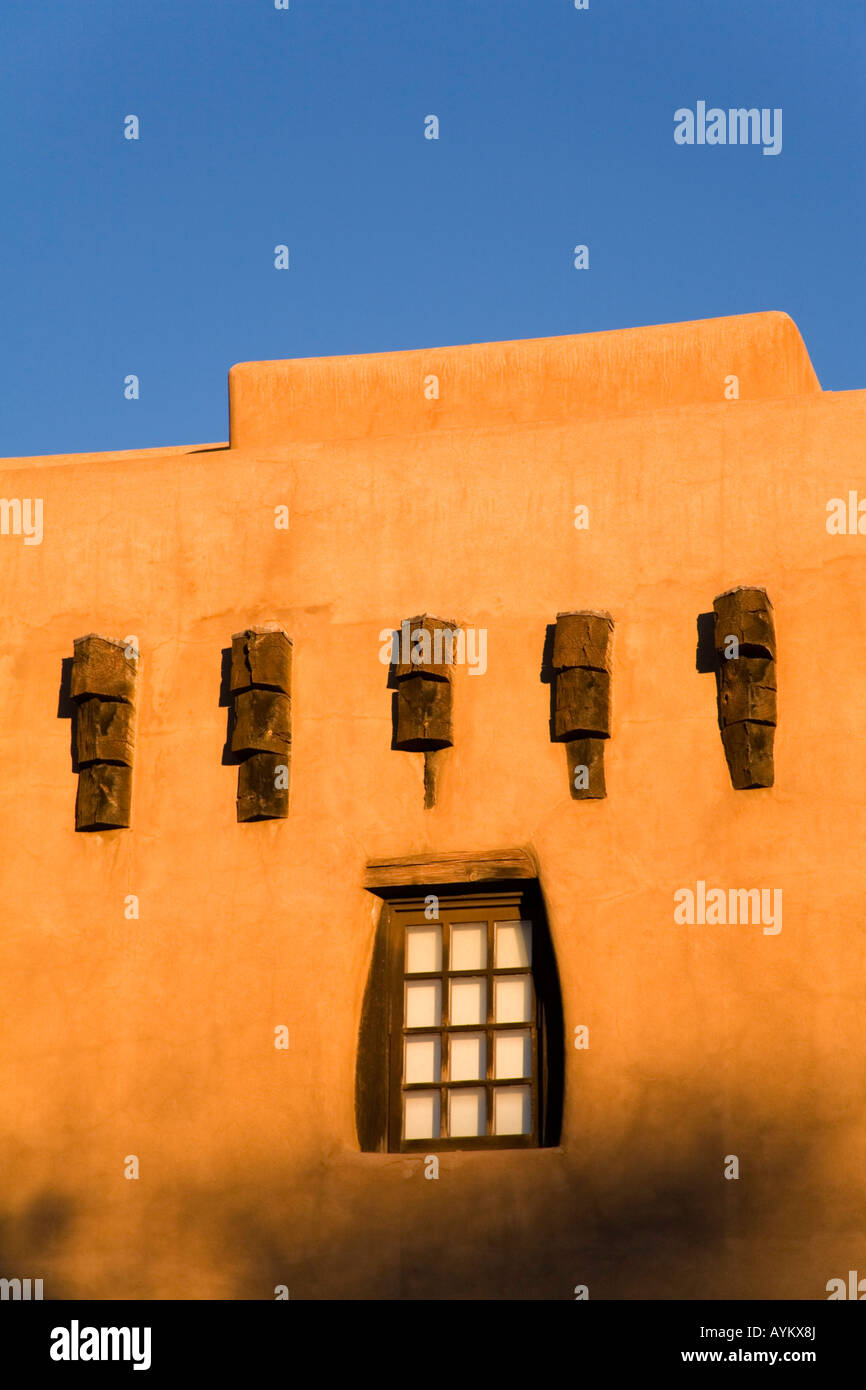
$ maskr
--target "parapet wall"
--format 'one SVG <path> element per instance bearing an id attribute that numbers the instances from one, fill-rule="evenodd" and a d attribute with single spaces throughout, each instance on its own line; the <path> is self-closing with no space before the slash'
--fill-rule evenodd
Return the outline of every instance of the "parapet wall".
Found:
<path id="1" fill-rule="evenodd" d="M 382 435 L 529 423 L 549 423 L 714 402 L 724 399 L 725 379 L 736 375 L 740 400 L 754 400 L 819 392 L 821 388 L 798 330 L 786 313 L 765 313 L 574 336 L 320 359 L 241 363 L 229 373 L 231 446 L 248 449 L 324 440 L 348 440 Z"/>

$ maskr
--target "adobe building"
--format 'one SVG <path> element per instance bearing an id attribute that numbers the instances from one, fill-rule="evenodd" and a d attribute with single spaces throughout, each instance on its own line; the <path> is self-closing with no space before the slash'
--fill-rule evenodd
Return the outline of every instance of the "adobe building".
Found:
<path id="1" fill-rule="evenodd" d="M 866 539 L 859 531 L 866 391 L 823 392 L 794 323 L 780 312 L 571 337 L 303 361 L 245 363 L 230 370 L 230 444 L 4 460 L 2 516 L 2 1072 L 0 1276 L 43 1279 L 45 1299 L 826 1299 L 828 1280 L 866 1269 L 866 969 L 862 858 L 866 824 Z"/>

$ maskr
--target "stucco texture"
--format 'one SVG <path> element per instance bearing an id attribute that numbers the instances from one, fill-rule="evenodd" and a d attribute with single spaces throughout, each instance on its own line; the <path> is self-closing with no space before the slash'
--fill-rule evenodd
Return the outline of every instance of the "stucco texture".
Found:
<path id="1" fill-rule="evenodd" d="M 866 392 L 822 392 L 795 325 L 780 313 L 605 334 L 305 362 L 241 364 L 230 372 L 231 445 L 1 461 L 3 497 L 44 498 L 43 544 L 2 535 L 0 963 L 1 1274 L 44 1278 L 46 1298 L 273 1298 L 279 1284 L 295 1299 L 570 1299 L 585 1284 L 591 1298 L 825 1298 L 825 1283 L 866 1259 L 866 958 L 863 909 L 866 537 L 827 534 L 825 505 L 861 480 Z M 442 1154 L 438 1181 L 425 1180 L 423 1157 L 359 1152 L 353 1112 L 357 1037 L 379 903 L 362 885 L 370 858 L 526 847 L 536 859 L 561 979 L 567 1048 L 563 1131 L 558 1149 Z M 139 639 L 141 663 L 131 829 L 76 835 L 69 721 L 59 690 L 74 638 L 92 632 Z M 713 676 L 696 670 L 697 617 L 734 584 L 765 585 L 775 609 L 779 715 L 773 788 L 733 791 L 719 734 Z M 236 769 L 222 762 L 227 726 L 220 658 L 234 631 L 277 621 L 294 639 L 291 805 L 288 819 L 242 825 L 235 820 Z M 487 630 L 487 672 L 454 675 L 454 747 L 444 753 L 436 807 L 424 809 L 422 755 L 391 750 L 391 702 L 379 633 L 423 611 Z M 541 678 L 546 629 L 559 610 L 606 608 L 615 620 L 606 800 L 571 799 L 563 749 L 549 740 L 550 688 Z M 700 879 L 710 886 L 782 889 L 784 927 L 676 925 L 673 894 Z M 589 1049 L 568 1046 L 576 1025 L 589 1027 Z M 739 1180 L 724 1179 L 726 1155 L 739 1157 Z M 574 529 L 575 506 L 589 507 L 589 529 Z M 274 1049 L 276 1026 L 289 1028 L 289 1050 Z M 124 1177 L 126 1156 L 139 1157 L 139 1179 Z M 728 376 L 739 377 L 739 400 L 724 397 Z M 139 920 L 124 916 L 129 894 L 139 898 Z"/>

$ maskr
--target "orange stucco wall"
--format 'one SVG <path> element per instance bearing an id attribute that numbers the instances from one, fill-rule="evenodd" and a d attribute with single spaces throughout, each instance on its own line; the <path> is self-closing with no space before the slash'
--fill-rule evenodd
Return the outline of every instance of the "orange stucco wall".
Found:
<path id="1" fill-rule="evenodd" d="M 827 534 L 826 502 L 862 485 L 866 392 L 822 393 L 795 326 L 774 314 L 582 337 L 232 368 L 231 445 L 3 461 L 2 495 L 44 499 L 43 544 L 2 535 L 0 859 L 2 1016 L 0 1275 L 44 1277 L 46 1298 L 271 1298 L 280 1283 L 296 1298 L 565 1298 L 584 1283 L 593 1298 L 824 1298 L 827 1279 L 866 1265 L 866 948 L 861 857 L 866 828 L 865 537 Z M 556 1150 L 443 1154 L 438 1182 L 425 1180 L 422 1157 L 359 1153 L 352 1111 L 357 1030 L 379 903 L 361 887 L 368 858 L 517 846 L 536 855 L 558 961 L 567 1035 L 587 1024 L 591 1047 L 568 1052 L 562 1145 Z M 132 830 L 76 835 L 69 720 L 57 716 L 62 663 L 77 635 L 138 636 L 142 657 Z M 717 727 L 713 676 L 696 672 L 696 620 L 724 588 L 764 584 L 775 607 L 780 692 L 774 788 L 732 791 Z M 294 637 L 294 740 L 290 818 L 241 826 L 235 822 L 236 769 L 221 763 L 227 711 L 220 703 L 220 655 L 235 631 L 274 619 Z M 444 756 L 438 806 L 424 811 L 421 756 L 391 751 L 391 710 L 378 634 L 423 610 L 488 629 L 487 673 L 455 677 L 455 747 Z M 549 688 L 540 678 L 545 629 L 560 609 L 608 608 L 614 617 L 613 718 L 604 802 L 570 799 L 563 750 L 548 741 Z M 783 890 L 784 927 L 675 925 L 672 894 L 696 884 Z M 278 1024 L 290 1028 L 288 1052 L 272 1046 Z M 589 506 L 589 530 L 574 529 L 576 505 Z M 729 1154 L 739 1156 L 740 1180 L 722 1176 Z M 289 531 L 274 528 L 277 506 L 290 507 Z M 139 897 L 139 920 L 124 917 L 128 894 Z M 723 395 L 729 375 L 739 376 L 740 400 Z M 125 1157 L 135 1154 L 141 1177 L 124 1178 Z M 424 396 L 428 376 L 439 376 L 439 399 Z"/>

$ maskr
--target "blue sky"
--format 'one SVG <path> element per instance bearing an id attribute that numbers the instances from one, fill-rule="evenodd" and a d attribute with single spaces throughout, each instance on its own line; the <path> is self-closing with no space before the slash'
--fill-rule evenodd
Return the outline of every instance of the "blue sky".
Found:
<path id="1" fill-rule="evenodd" d="M 84 4 L 7 3 L 0 14 L 0 103 L 2 332 L 0 339 L 0 455 L 202 444 L 227 438 L 226 372 L 235 361 L 340 354 L 584 332 L 772 309 L 786 310 L 797 321 L 825 389 L 866 387 L 866 156 L 866 4 L 861 0 L 596 0 L 583 12 L 568 0 L 296 0 L 283 12 L 270 0 L 84 0 Z M 721 107 L 783 108 L 783 149 L 775 158 L 752 146 L 676 146 L 673 111 L 700 101 Z M 572 247 L 589 245 L 590 269 L 574 270 Z M 274 269 L 274 246 L 289 246 L 290 270 Z M 139 116 L 140 140 L 124 139 L 124 117 Z M 140 399 L 124 399 L 124 378 L 140 378 Z M 424 119 L 439 117 L 439 140 L 424 139 Z"/>

